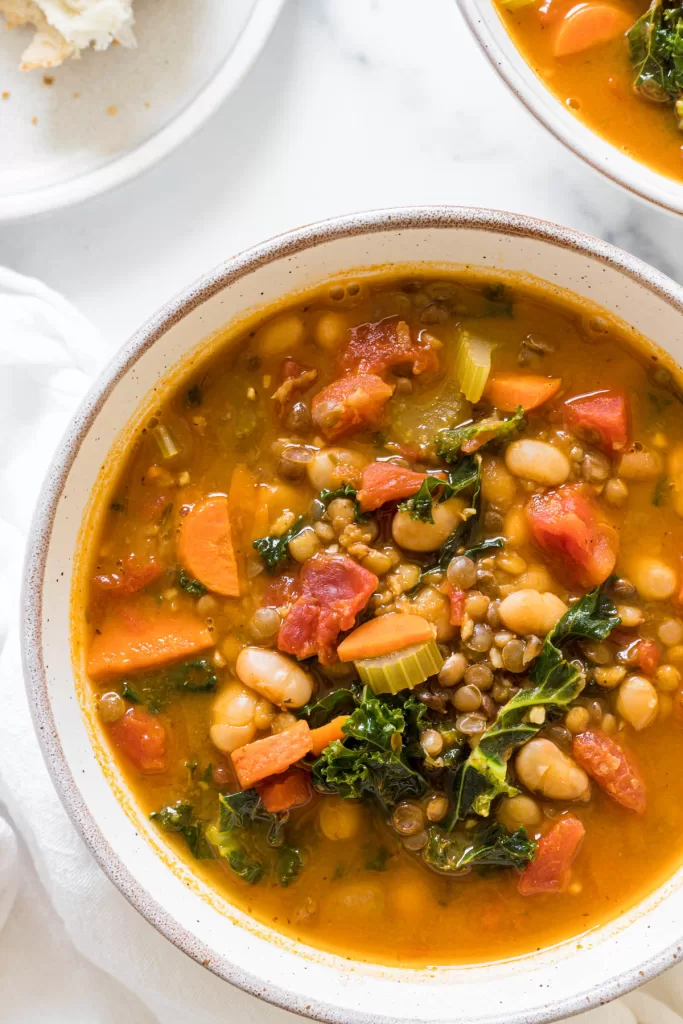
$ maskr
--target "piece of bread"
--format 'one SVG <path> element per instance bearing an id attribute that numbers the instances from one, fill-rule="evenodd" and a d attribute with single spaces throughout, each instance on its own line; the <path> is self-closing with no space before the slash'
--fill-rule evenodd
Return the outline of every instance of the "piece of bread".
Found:
<path id="1" fill-rule="evenodd" d="M 77 58 L 82 50 L 91 46 L 98 50 L 105 50 L 114 40 L 125 46 L 135 46 L 133 30 L 134 18 L 132 7 L 133 0 L 0 0 L 0 11 L 5 17 L 8 28 L 32 24 L 36 31 L 32 40 L 22 56 L 21 70 L 56 67 L 69 57 Z"/>

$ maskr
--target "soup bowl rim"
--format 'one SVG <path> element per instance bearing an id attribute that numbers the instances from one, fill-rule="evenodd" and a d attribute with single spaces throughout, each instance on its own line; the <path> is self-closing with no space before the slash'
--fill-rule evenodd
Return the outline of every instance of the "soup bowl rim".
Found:
<path id="1" fill-rule="evenodd" d="M 618 147 L 604 138 L 568 110 L 534 71 L 514 44 L 497 12 L 493 0 L 455 0 L 470 31 L 490 63 L 508 87 L 527 109 L 557 140 L 594 169 L 637 198 L 675 214 L 683 214 L 683 183 L 655 170 L 633 156 L 619 151 Z"/>
<path id="2" fill-rule="evenodd" d="M 214 268 L 164 306 L 141 326 L 117 353 L 92 386 L 57 447 L 38 498 L 27 541 L 20 608 L 22 615 L 21 645 L 25 687 L 37 737 L 52 780 L 69 817 L 105 874 L 146 920 L 183 952 L 232 984 L 282 1008 L 314 1019 L 388 1024 L 392 1018 L 348 1010 L 342 1015 L 339 1007 L 313 995 L 304 1003 L 288 989 L 272 983 L 264 993 L 262 976 L 244 971 L 230 962 L 229 956 L 210 948 L 174 918 L 173 909 L 158 902 L 124 864 L 93 817 L 67 763 L 50 702 L 43 650 L 42 597 L 49 543 L 60 497 L 79 449 L 111 392 L 141 357 L 168 330 L 205 301 L 259 267 L 324 243 L 347 237 L 424 228 L 467 229 L 535 239 L 595 259 L 640 283 L 679 312 L 683 314 L 683 288 L 654 268 L 610 244 L 577 231 L 523 215 L 481 208 L 450 206 L 424 206 L 387 209 L 351 214 L 301 227 L 250 248 Z M 620 995 L 657 976 L 675 960 L 677 944 L 639 964 L 639 969 L 612 976 L 599 990 L 590 994 L 602 1002 Z M 508 1024 L 539 1024 L 587 1009 L 586 992 L 536 1012 L 503 1016 Z M 160 859 L 159 870 L 168 870 Z"/>

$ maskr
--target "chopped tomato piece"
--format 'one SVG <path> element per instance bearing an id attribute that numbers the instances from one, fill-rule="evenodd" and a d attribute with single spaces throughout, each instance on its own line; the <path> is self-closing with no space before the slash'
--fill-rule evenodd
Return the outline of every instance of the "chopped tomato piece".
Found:
<path id="1" fill-rule="evenodd" d="M 428 474 L 413 471 L 404 467 L 387 462 L 373 462 L 364 468 L 361 477 L 361 488 L 358 492 L 357 497 L 362 511 L 373 511 L 389 501 L 401 500 L 412 496 L 417 493 Z"/>
<path id="2" fill-rule="evenodd" d="M 599 731 L 589 730 L 574 737 L 572 751 L 574 758 L 608 795 L 624 807 L 642 815 L 646 809 L 646 788 L 639 771 L 632 757 L 612 739 Z"/>
<path id="3" fill-rule="evenodd" d="M 521 895 L 528 895 L 565 892 L 569 886 L 571 866 L 578 852 L 585 833 L 584 825 L 574 815 L 567 815 L 559 820 L 539 841 L 534 861 L 527 865 L 519 878 L 518 889 Z"/>
<path id="4" fill-rule="evenodd" d="M 651 640 L 639 640 L 635 646 L 635 664 L 642 670 L 644 674 L 650 676 L 654 674 L 659 664 L 660 658 L 660 653 L 659 648 L 656 642 Z"/>
<path id="5" fill-rule="evenodd" d="M 268 812 L 275 813 L 286 811 L 294 807 L 304 805 L 311 799 L 312 791 L 309 776 L 306 772 L 296 769 L 291 769 L 281 774 L 272 776 L 260 782 L 256 783 L 255 787 L 261 798 L 263 805 Z"/>
<path id="6" fill-rule="evenodd" d="M 110 724 L 109 732 L 115 745 L 123 752 L 142 774 L 157 774 L 166 770 L 167 764 L 167 742 L 166 729 L 159 719 L 140 706 L 128 709 L 122 718 Z"/>
<path id="7" fill-rule="evenodd" d="M 352 328 L 349 332 L 349 340 L 341 358 L 341 369 L 346 372 L 380 374 L 395 366 L 411 366 L 413 374 L 418 375 L 426 371 L 437 371 L 439 364 L 437 350 L 438 342 L 423 331 L 416 341 L 408 324 L 396 317 L 390 317 L 378 322 L 365 324 Z"/>
<path id="8" fill-rule="evenodd" d="M 526 507 L 527 517 L 535 543 L 555 562 L 559 574 L 587 587 L 599 584 L 609 576 L 615 565 L 618 548 L 617 533 L 607 524 L 598 522 L 594 502 L 590 493 L 581 485 L 570 485 L 531 497 Z"/>
<path id="9" fill-rule="evenodd" d="M 263 593 L 262 607 L 277 607 L 289 603 L 294 600 L 297 595 L 297 576 L 283 574 L 268 581 Z"/>
<path id="10" fill-rule="evenodd" d="M 464 617 L 464 610 L 466 595 L 464 591 L 458 588 L 454 588 L 450 583 L 446 582 L 442 584 L 440 589 L 448 596 L 450 603 L 450 624 L 457 626 L 462 625 Z"/>
<path id="11" fill-rule="evenodd" d="M 279 631 L 278 645 L 281 650 L 301 658 L 317 655 L 322 664 L 330 664 L 337 660 L 336 643 L 339 633 L 352 627 L 357 614 L 364 608 L 379 582 L 377 576 L 345 556 L 318 555 L 305 563 L 298 577 L 298 597 Z"/>
<path id="12" fill-rule="evenodd" d="M 336 381 L 324 388 L 314 397 L 311 408 L 313 422 L 328 440 L 333 440 L 344 434 L 354 431 L 379 428 L 383 420 L 385 404 L 393 393 L 393 388 L 387 384 L 378 376 L 371 374 L 359 374 L 346 377 Z"/>
<path id="13" fill-rule="evenodd" d="M 603 391 L 592 394 L 570 398 L 564 404 L 564 426 L 587 442 L 596 444 L 608 455 L 624 452 L 629 447 L 629 411 L 627 399 L 623 392 L 615 391 Z"/>
<path id="14" fill-rule="evenodd" d="M 119 595 L 130 595 L 138 592 L 157 580 L 165 571 L 164 566 L 159 563 L 152 557 L 144 562 L 139 562 L 135 554 L 129 554 L 116 572 L 94 576 L 94 583 L 101 589 Z"/>

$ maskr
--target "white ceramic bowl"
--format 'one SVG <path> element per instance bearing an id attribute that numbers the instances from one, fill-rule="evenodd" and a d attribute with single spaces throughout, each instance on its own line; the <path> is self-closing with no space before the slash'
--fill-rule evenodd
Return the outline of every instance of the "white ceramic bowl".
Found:
<path id="1" fill-rule="evenodd" d="M 47 763 L 69 814 L 102 867 L 133 905 L 178 947 L 230 982 L 292 1011 L 324 1020 L 360 1024 L 462 1021 L 477 1024 L 536 1024 L 585 1010 L 653 977 L 676 960 L 683 938 L 683 870 L 631 912 L 578 940 L 502 963 L 469 967 L 407 970 L 356 963 L 316 951 L 274 933 L 214 897 L 167 848 L 162 859 L 157 834 L 140 813 L 117 797 L 120 775 L 104 774 L 75 690 L 69 639 L 69 601 L 74 554 L 82 518 L 103 460 L 149 391 L 174 364 L 227 322 L 287 294 L 360 267 L 427 262 L 529 273 L 605 307 L 683 362 L 683 289 L 656 271 L 606 243 L 539 221 L 505 213 L 452 207 L 398 210 L 350 216 L 286 234 L 227 261 L 166 306 L 133 337 L 96 383 L 59 446 L 38 503 L 29 541 L 23 599 L 25 674 L 29 697 Z"/>
<path id="2" fill-rule="evenodd" d="M 456 0 L 471 31 L 493 66 L 510 88 L 536 118 L 558 139 L 576 154 L 613 181 L 637 196 L 675 213 L 683 213 L 683 184 L 660 174 L 628 156 L 589 128 L 566 108 L 550 91 L 527 63 L 505 28 L 491 0 Z"/>

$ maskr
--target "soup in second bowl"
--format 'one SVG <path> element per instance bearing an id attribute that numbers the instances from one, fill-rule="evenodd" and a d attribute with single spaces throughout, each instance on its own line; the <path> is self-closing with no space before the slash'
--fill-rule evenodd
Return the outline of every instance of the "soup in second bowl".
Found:
<path id="1" fill-rule="evenodd" d="M 683 847 L 683 777 L 677 767 L 681 745 L 683 434 L 680 401 L 668 370 L 622 325 L 554 292 L 467 275 L 405 275 L 338 282 L 299 298 L 212 355 L 165 398 L 127 451 L 86 552 L 87 580 L 76 591 L 75 616 L 93 704 L 133 794 L 177 851 L 231 901 L 280 931 L 347 956 L 414 966 L 503 958 L 578 935 L 629 907 L 675 869 Z"/>
<path id="2" fill-rule="evenodd" d="M 683 65 L 681 61 L 683 30 L 683 5 L 662 0 L 613 0 L 609 3 L 598 0 L 495 0 L 498 12 L 523 56 L 555 96 L 595 131 L 624 152 L 666 176 L 683 179 Z"/>

